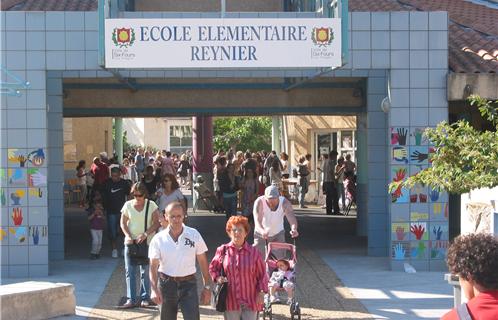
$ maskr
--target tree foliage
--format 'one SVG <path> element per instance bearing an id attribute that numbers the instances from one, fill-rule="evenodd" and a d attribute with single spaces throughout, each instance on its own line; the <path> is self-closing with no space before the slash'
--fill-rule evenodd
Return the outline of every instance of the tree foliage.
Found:
<path id="1" fill-rule="evenodd" d="M 229 148 L 233 148 L 233 150 L 239 150 L 244 151 L 248 149 L 252 151 L 261 150 L 271 150 L 271 138 L 272 122 L 270 117 L 223 117 L 223 118 L 214 118 L 214 150 L 228 150 Z"/>
<path id="2" fill-rule="evenodd" d="M 460 120 L 452 124 L 445 122 L 439 123 L 436 128 L 427 128 L 424 133 L 433 147 L 429 160 L 433 165 L 404 180 L 393 182 L 388 186 L 390 194 L 399 187 L 410 188 L 419 183 L 438 190 L 445 190 L 451 193 L 462 194 L 474 189 L 486 187 L 491 188 L 498 185 L 498 101 L 490 101 L 474 95 L 470 96 L 468 100 L 472 106 L 477 106 L 483 117 L 492 123 L 495 128 L 495 131 L 480 131 L 475 129 L 465 120 Z"/>

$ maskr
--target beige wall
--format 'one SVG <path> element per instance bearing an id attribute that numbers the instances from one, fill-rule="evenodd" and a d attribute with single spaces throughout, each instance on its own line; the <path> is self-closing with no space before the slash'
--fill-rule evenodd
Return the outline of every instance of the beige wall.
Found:
<path id="1" fill-rule="evenodd" d="M 158 11 L 181 12 L 216 12 L 221 10 L 221 0 L 190 0 L 186 1 L 174 0 L 135 0 L 135 11 Z M 226 0 L 226 10 L 234 12 L 262 12 L 283 11 L 283 0 Z"/>
<path id="2" fill-rule="evenodd" d="M 285 116 L 284 120 L 287 126 L 288 146 L 289 155 L 291 160 L 291 164 L 296 165 L 296 158 L 304 154 L 310 153 L 315 157 L 314 153 L 315 149 L 314 143 L 314 132 L 329 132 L 333 130 L 345 130 L 349 129 L 354 130 L 356 129 L 356 116 Z"/>
<path id="3" fill-rule="evenodd" d="M 71 170 L 75 169 L 79 160 L 85 160 L 88 168 L 90 167 L 93 157 L 98 156 L 99 152 L 106 151 L 110 157 L 113 151 L 112 130 L 112 118 L 64 118 L 64 170 Z"/>
<path id="4" fill-rule="evenodd" d="M 168 133 L 169 135 L 167 123 L 163 118 L 145 118 L 144 125 L 144 141 L 146 146 L 152 146 L 160 150 L 168 150 L 169 148 Z"/>

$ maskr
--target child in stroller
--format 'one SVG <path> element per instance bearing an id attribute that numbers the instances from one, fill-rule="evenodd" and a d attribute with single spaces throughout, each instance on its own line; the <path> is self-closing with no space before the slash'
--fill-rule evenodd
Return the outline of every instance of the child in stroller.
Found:
<path id="1" fill-rule="evenodd" d="M 203 177 L 199 175 L 196 179 L 196 181 L 193 187 L 194 191 L 197 193 L 198 199 L 197 203 L 200 201 L 202 201 L 205 205 L 209 211 L 219 212 L 223 212 L 223 209 L 214 193 L 206 186 L 205 182 Z M 196 203 L 193 209 L 194 213 L 198 206 Z"/>
<path id="2" fill-rule="evenodd" d="M 288 298 L 287 303 L 288 305 L 292 304 L 294 293 L 294 288 L 295 286 L 293 281 L 295 276 L 293 271 L 290 267 L 290 263 L 284 259 L 279 259 L 277 262 L 277 268 L 272 274 L 269 282 L 270 300 L 271 303 L 275 303 L 279 301 L 279 299 L 276 295 L 277 290 L 284 289 L 287 293 Z"/>
<path id="3" fill-rule="evenodd" d="M 265 297 L 265 301 L 263 311 L 263 320 L 272 319 L 273 310 L 272 309 L 272 304 L 279 302 L 276 296 L 279 291 L 286 291 L 288 296 L 287 303 L 290 307 L 291 320 L 297 319 L 301 320 L 301 312 L 299 303 L 295 297 L 296 283 L 297 285 L 296 276 L 297 254 L 294 238 L 294 244 L 275 242 L 271 242 L 267 243 L 266 257 L 265 260 L 268 276 L 271 277 L 269 283 L 269 294 Z"/>

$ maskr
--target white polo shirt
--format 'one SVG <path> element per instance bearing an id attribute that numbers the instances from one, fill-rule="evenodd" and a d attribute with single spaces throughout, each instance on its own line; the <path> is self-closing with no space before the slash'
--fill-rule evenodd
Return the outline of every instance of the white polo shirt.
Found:
<path id="1" fill-rule="evenodd" d="M 183 231 L 176 243 L 169 233 L 170 226 L 155 235 L 149 245 L 149 259 L 160 259 L 159 271 L 169 276 L 176 277 L 181 277 L 191 275 L 196 273 L 196 256 L 208 251 L 207 247 L 201 235 L 196 229 L 183 225 Z"/>

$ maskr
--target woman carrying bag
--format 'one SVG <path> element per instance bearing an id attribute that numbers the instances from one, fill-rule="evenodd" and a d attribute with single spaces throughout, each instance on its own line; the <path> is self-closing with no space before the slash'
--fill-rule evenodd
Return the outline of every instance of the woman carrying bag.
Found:
<path id="1" fill-rule="evenodd" d="M 257 248 L 247 243 L 246 238 L 250 231 L 250 226 L 247 218 L 240 216 L 231 216 L 227 222 L 226 227 L 226 232 L 232 241 L 217 248 L 216 253 L 209 267 L 210 275 L 215 283 L 226 283 L 227 287 L 226 308 L 224 312 L 224 319 L 229 320 L 256 320 L 258 311 L 260 311 L 263 304 L 264 296 L 268 291 L 268 279 L 265 269 L 264 263 L 260 253 Z"/>
<path id="2" fill-rule="evenodd" d="M 151 305 L 150 294 L 149 270 L 147 257 L 148 249 L 148 245 L 159 225 L 159 214 L 157 205 L 152 201 L 147 198 L 147 187 L 142 181 L 134 184 L 131 190 L 134 199 L 127 201 L 120 212 L 122 213 L 120 222 L 121 228 L 125 236 L 125 250 L 124 254 L 127 292 L 127 301 L 119 308 L 128 309 L 138 306 L 138 302 L 136 298 L 136 271 L 139 266 L 141 279 L 140 292 L 141 302 L 140 306 L 147 307 Z"/>

